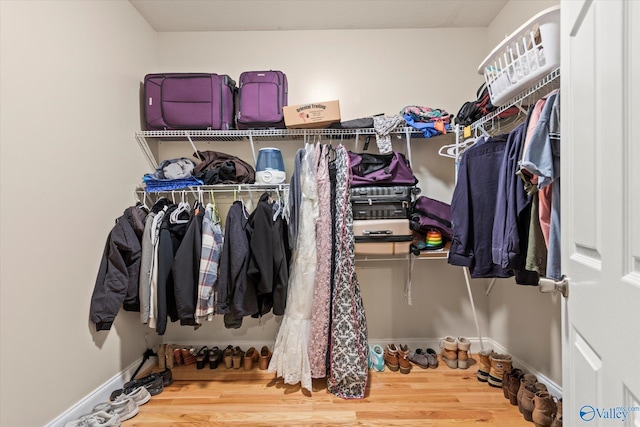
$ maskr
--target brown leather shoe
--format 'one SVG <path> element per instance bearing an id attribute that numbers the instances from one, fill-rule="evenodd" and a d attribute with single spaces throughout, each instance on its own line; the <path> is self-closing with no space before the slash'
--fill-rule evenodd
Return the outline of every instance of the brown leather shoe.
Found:
<path id="1" fill-rule="evenodd" d="M 518 406 L 517 396 L 520 385 L 521 380 L 524 374 L 521 370 L 515 369 L 511 372 L 507 386 L 508 397 L 511 405 Z"/>
<path id="2" fill-rule="evenodd" d="M 190 366 L 188 365 L 196 364 L 197 360 L 196 358 L 197 350 L 194 349 L 196 348 L 190 347 L 186 347 L 181 349 L 182 357 L 183 362 L 185 366 Z"/>
<path id="3" fill-rule="evenodd" d="M 395 344 L 390 344 L 385 348 L 383 357 L 385 364 L 390 370 L 395 372 L 399 370 L 399 363 L 398 350 Z"/>
<path id="4" fill-rule="evenodd" d="M 522 370 L 515 368 L 517 369 L 513 369 L 510 371 L 504 371 L 503 376 L 502 382 L 502 386 L 503 394 L 506 399 L 509 399 L 509 389 L 510 381 L 512 377 L 517 376 L 518 378 L 522 376 L 523 373 Z"/>
<path id="5" fill-rule="evenodd" d="M 251 347 L 245 352 L 244 357 L 244 370 L 248 371 L 253 369 L 253 367 L 254 363 L 258 362 L 259 356 L 257 350 L 253 347 Z"/>
<path id="6" fill-rule="evenodd" d="M 523 413 L 522 402 L 522 398 L 524 393 L 525 387 L 528 384 L 534 385 L 537 381 L 536 375 L 530 374 L 525 374 L 521 377 L 520 384 L 517 394 L 517 403 L 520 413 L 524 414 Z"/>
<path id="7" fill-rule="evenodd" d="M 550 427 L 553 425 L 556 418 L 557 410 L 556 404 L 552 396 L 546 391 L 537 391 L 534 397 L 534 408 L 532 412 L 532 420 L 536 427 Z"/>
<path id="8" fill-rule="evenodd" d="M 399 365 L 399 369 L 402 374 L 407 374 L 411 371 L 412 365 L 409 359 L 409 349 L 407 345 L 401 345 L 397 352 Z"/>
<path id="9" fill-rule="evenodd" d="M 173 347 L 173 351 L 174 363 L 175 366 L 181 366 L 184 364 L 182 356 L 182 353 L 180 348 Z"/>
<path id="10" fill-rule="evenodd" d="M 263 346 L 261 349 L 259 357 L 259 368 L 260 370 L 264 370 L 268 369 L 268 367 L 272 354 L 267 346 Z"/>

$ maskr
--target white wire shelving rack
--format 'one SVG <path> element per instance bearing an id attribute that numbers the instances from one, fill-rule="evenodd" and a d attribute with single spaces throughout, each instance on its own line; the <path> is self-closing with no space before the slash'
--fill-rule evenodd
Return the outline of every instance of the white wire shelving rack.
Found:
<path id="1" fill-rule="evenodd" d="M 353 151 L 358 151 L 362 141 L 369 141 L 377 135 L 373 127 L 364 129 L 275 129 L 253 130 L 178 130 L 156 131 L 139 131 L 135 133 L 135 137 L 150 166 L 154 169 L 158 167 L 158 161 L 149 145 L 149 141 L 161 141 L 188 142 L 193 150 L 197 152 L 195 142 L 200 141 L 235 142 L 249 142 L 255 165 L 256 155 L 255 144 L 259 142 L 278 141 L 297 141 L 302 143 L 322 141 L 328 143 L 354 144 Z M 407 158 L 411 163 L 411 139 L 425 139 L 424 133 L 412 127 L 401 127 L 390 132 L 391 138 L 405 139 Z"/>

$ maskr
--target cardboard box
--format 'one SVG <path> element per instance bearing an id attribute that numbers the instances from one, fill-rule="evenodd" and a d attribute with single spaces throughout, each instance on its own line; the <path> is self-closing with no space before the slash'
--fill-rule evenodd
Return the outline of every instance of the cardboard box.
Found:
<path id="1" fill-rule="evenodd" d="M 295 105 L 283 107 L 284 120 L 287 128 L 327 128 L 331 123 L 341 122 L 339 100 L 320 102 L 305 104 Z"/>

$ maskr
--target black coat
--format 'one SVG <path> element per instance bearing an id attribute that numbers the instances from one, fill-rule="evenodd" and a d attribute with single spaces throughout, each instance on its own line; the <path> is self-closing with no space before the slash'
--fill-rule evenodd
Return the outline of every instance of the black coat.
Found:
<path id="1" fill-rule="evenodd" d="M 109 330 L 115 318 L 121 307 L 128 311 L 140 311 L 140 304 L 138 294 L 138 288 L 141 252 L 141 242 L 147 211 L 141 207 L 133 206 L 126 209 L 123 214 L 118 218 L 107 239 L 103 253 L 90 304 L 90 320 L 96 324 L 96 330 Z"/>

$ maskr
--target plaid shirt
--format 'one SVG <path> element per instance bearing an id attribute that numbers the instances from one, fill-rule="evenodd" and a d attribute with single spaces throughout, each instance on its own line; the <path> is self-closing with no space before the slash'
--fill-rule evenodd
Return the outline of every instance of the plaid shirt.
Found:
<path id="1" fill-rule="evenodd" d="M 224 238 L 222 230 L 217 216 L 214 212 L 214 207 L 210 202 L 206 207 L 202 227 L 202 246 L 198 287 L 198 298 L 195 312 L 196 322 L 201 324 L 205 320 L 211 321 L 213 318 L 216 296 L 215 287 L 218 276 L 218 266 Z"/>

